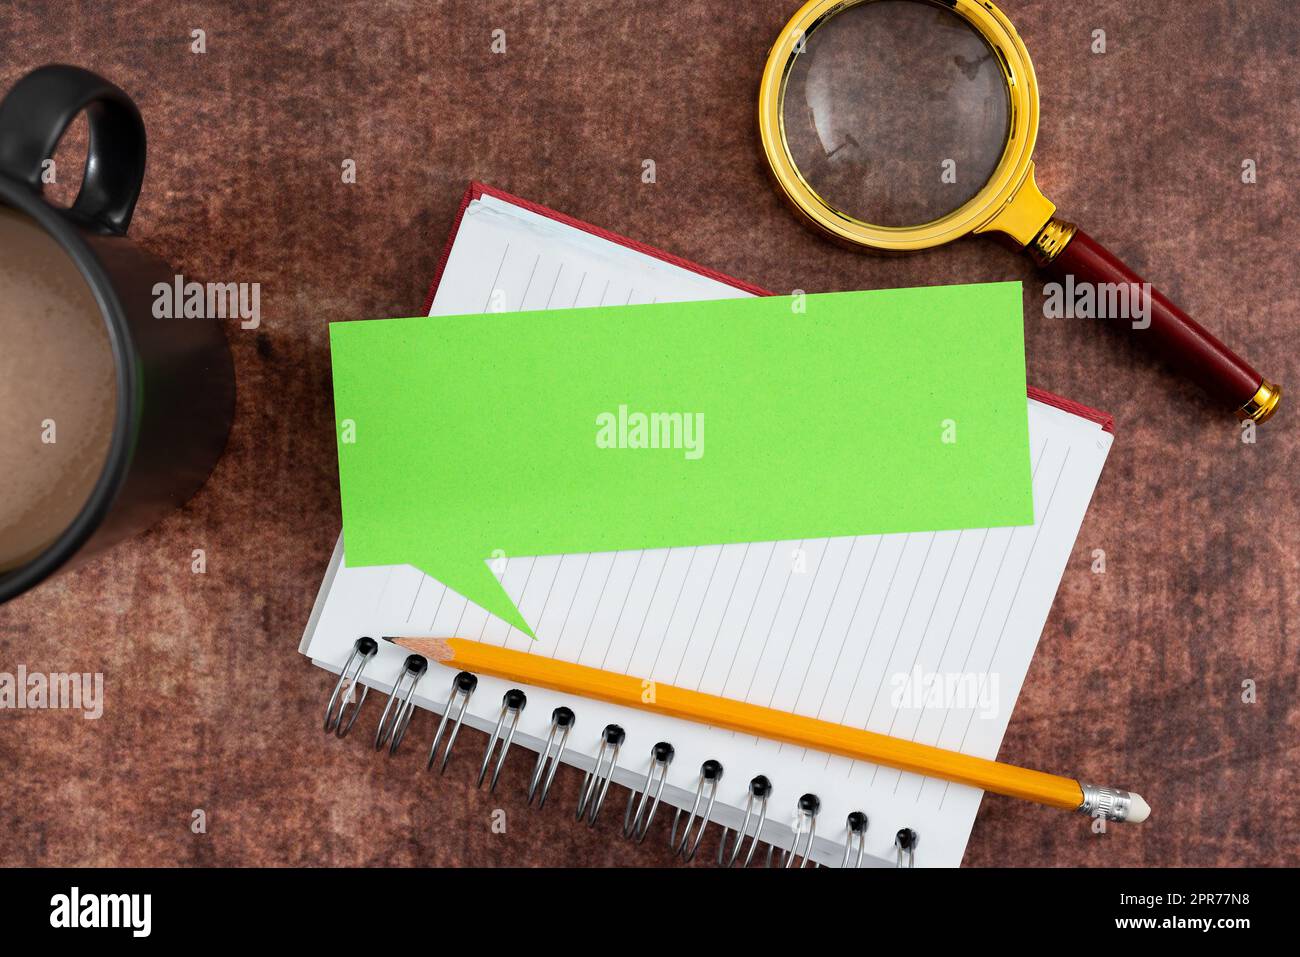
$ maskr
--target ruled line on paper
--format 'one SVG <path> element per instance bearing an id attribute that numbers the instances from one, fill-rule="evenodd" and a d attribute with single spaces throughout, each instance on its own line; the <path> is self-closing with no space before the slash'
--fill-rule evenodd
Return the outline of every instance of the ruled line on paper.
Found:
<path id="1" fill-rule="evenodd" d="M 429 628 L 430 632 L 434 630 L 434 625 L 437 620 L 438 615 L 441 610 L 444 601 L 449 591 L 449 589 L 444 585 L 436 606 L 434 614 L 431 619 Z"/>
<path id="2" fill-rule="evenodd" d="M 394 566 L 388 566 L 385 570 L 384 581 L 378 593 L 375 603 L 375 611 L 378 612 L 383 609 L 383 603 L 394 572 Z"/>
<path id="3" fill-rule="evenodd" d="M 735 592 L 741 578 L 748 555 L 752 543 L 745 543 L 744 550 L 729 592 L 727 601 L 723 608 L 710 650 L 700 674 L 700 678 L 696 685 L 695 690 L 701 690 L 704 678 L 707 674 L 717 645 L 717 640 L 721 633 L 735 596 Z"/>
<path id="4" fill-rule="evenodd" d="M 539 628 L 541 627 L 541 623 L 545 621 L 546 612 L 550 604 L 556 582 L 560 579 L 563 569 L 564 560 L 569 556 L 561 555 L 558 561 L 555 574 L 553 575 L 540 611 L 537 618 Z M 530 655 L 536 647 L 536 642 L 530 642 L 526 650 Z"/>
<path id="5" fill-rule="evenodd" d="M 700 550 L 693 548 L 689 549 L 690 555 L 687 571 L 678 589 L 674 604 L 664 628 L 657 653 L 648 675 L 650 677 L 657 673 L 659 661 L 666 643 L 667 634 L 671 628 L 679 607 L 682 593 L 693 568 L 695 559 Z"/>
<path id="6" fill-rule="evenodd" d="M 610 642 L 606 647 L 605 652 L 598 667 L 602 670 L 606 669 L 610 652 L 614 646 L 613 636 L 616 636 L 626 610 L 628 602 L 632 595 L 631 582 L 628 589 L 623 595 L 618 614 L 614 622 L 613 631 Z M 637 563 L 632 575 L 632 580 L 634 581 L 644 559 L 646 552 L 640 550 L 637 554 Z"/>
<path id="7" fill-rule="evenodd" d="M 499 278 L 507 256 L 509 252 L 510 244 L 507 243 L 504 250 L 495 275 L 489 287 L 482 311 L 486 313 L 489 309 L 491 305 L 491 299 L 497 288 L 497 282 Z"/>
<path id="8" fill-rule="evenodd" d="M 681 669 L 685 662 L 692 641 L 715 577 L 717 568 L 721 560 L 723 550 L 720 546 L 710 570 L 710 574 L 701 597 L 701 602 L 697 610 L 680 659 L 671 684 L 678 685 L 681 680 Z"/>
<path id="9" fill-rule="evenodd" d="M 411 603 L 411 607 L 405 619 L 409 622 L 414 613 L 415 606 L 418 601 L 419 595 L 424 583 L 424 575 L 421 579 Z"/>
<path id="10" fill-rule="evenodd" d="M 670 562 L 672 551 L 670 547 L 666 553 L 665 560 L 659 571 L 650 601 L 647 604 L 646 610 L 642 616 L 639 628 L 629 656 L 629 669 L 631 661 L 635 659 L 636 652 L 639 646 L 656 597 L 657 597 L 664 573 Z"/>
<path id="11" fill-rule="evenodd" d="M 519 303 L 521 308 L 527 296 L 528 292 L 531 288 L 532 282 L 537 270 L 537 267 L 541 259 L 541 255 L 539 252 L 534 260 L 534 264 L 529 274 L 528 279 L 520 296 Z"/>

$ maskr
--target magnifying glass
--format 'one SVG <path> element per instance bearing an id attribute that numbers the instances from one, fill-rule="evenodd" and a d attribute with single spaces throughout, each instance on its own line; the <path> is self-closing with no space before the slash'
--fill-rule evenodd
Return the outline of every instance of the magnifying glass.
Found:
<path id="1" fill-rule="evenodd" d="M 760 133 L 766 157 L 779 186 L 794 208 L 818 230 L 852 245 L 887 252 L 905 252 L 937 246 L 969 234 L 998 233 L 1026 251 L 1040 267 L 1065 280 L 1065 290 L 1091 288 L 1089 311 L 1128 329 L 1241 417 L 1264 422 L 1276 409 L 1282 391 L 1074 224 L 1055 218 L 1055 207 L 1036 187 L 1032 155 L 1038 130 L 1039 100 L 1036 77 L 1026 49 L 1008 19 L 987 0 L 810 0 L 788 22 L 771 50 L 762 79 L 759 102 Z"/>

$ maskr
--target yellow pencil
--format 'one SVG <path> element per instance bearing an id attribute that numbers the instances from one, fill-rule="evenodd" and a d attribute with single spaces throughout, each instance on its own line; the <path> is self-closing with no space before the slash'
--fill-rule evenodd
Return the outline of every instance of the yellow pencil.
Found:
<path id="1" fill-rule="evenodd" d="M 449 667 L 658 713 L 967 785 L 1002 794 L 1117 821 L 1142 822 L 1149 816 L 1150 808 L 1140 795 L 1113 788 L 1084 784 L 1072 778 L 1027 769 L 872 732 L 629 676 L 458 638 L 393 637 L 388 640 L 430 660 Z"/>

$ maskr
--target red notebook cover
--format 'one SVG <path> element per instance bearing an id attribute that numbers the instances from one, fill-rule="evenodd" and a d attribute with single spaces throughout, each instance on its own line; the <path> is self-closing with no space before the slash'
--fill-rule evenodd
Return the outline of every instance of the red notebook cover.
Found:
<path id="1" fill-rule="evenodd" d="M 775 295 L 773 292 L 697 264 L 652 246 L 625 237 L 473 180 L 464 194 L 449 236 L 437 263 L 433 280 L 424 305 L 425 315 L 430 310 L 465 211 L 471 202 L 486 195 L 661 260 L 755 295 Z M 1114 433 L 1114 424 L 1112 415 L 1029 385 L 1027 397 L 1100 424 L 1104 431 Z"/>

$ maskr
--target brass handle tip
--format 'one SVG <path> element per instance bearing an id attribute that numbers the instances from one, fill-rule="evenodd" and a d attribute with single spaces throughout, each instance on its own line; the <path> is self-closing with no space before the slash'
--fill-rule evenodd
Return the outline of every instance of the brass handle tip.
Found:
<path id="1" fill-rule="evenodd" d="M 1262 423 L 1268 420 L 1274 413 L 1280 400 L 1282 392 L 1281 387 L 1266 380 L 1263 380 L 1254 396 L 1236 411 L 1241 420 L 1251 419 L 1258 423 Z"/>

